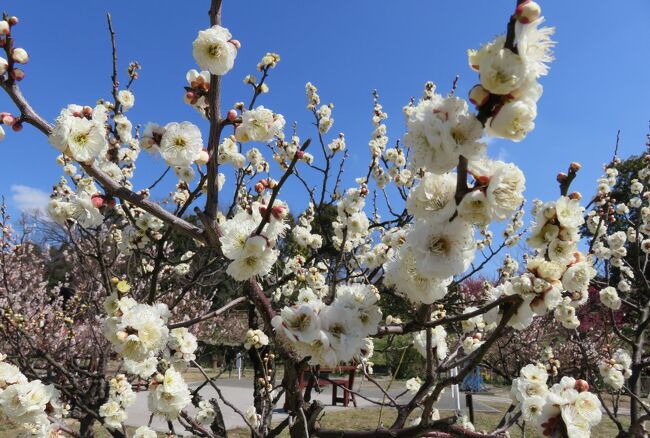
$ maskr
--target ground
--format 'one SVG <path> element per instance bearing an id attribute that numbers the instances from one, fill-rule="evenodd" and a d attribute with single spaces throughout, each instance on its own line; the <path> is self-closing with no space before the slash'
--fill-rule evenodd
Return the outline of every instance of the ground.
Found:
<path id="1" fill-rule="evenodd" d="M 320 421 L 322 427 L 327 428 L 375 430 L 379 424 L 380 410 L 368 400 L 358 399 L 358 408 L 351 407 L 346 408 L 329 406 L 331 402 L 331 390 L 328 386 L 322 393 L 315 396 L 326 405 L 326 410 Z M 509 403 L 508 388 L 492 388 L 491 394 L 474 395 L 475 419 L 477 430 L 492 430 L 501 418 Z M 218 379 L 217 384 L 231 403 L 243 411 L 252 404 L 251 380 L 247 378 L 241 380 L 233 379 Z M 147 397 L 146 391 L 138 394 L 136 404 L 128 410 L 129 418 L 126 423 L 130 430 L 134 430 L 138 425 L 146 424 L 149 418 L 146 401 Z M 250 433 L 241 427 L 245 425 L 240 417 L 228 407 L 223 407 L 223 413 L 227 428 L 231 430 L 230 436 L 238 438 L 249 437 Z M 592 438 L 611 438 L 617 435 L 617 430 L 604 413 L 603 420 L 593 431 Z M 446 391 L 440 401 L 435 405 L 440 409 L 441 417 L 453 415 L 457 401 L 451 397 L 451 391 Z M 381 400 L 383 394 L 368 382 L 358 381 L 354 389 L 372 400 Z M 16 431 L 0 419 L 0 438 L 13 438 L 17 436 Z M 395 418 L 394 410 L 384 409 L 381 417 L 383 426 L 389 426 Z M 404 382 L 398 381 L 393 384 L 390 394 L 394 396 L 404 391 Z M 525 436 L 529 438 L 542 437 L 533 427 L 527 427 Z M 158 432 L 166 430 L 165 421 L 157 420 L 152 425 Z M 205 397 L 217 397 L 212 388 L 206 388 L 200 392 Z M 516 426 L 510 429 L 510 437 L 522 437 L 521 431 Z M 98 425 L 98 438 L 109 438 L 109 434 Z M 461 412 L 466 413 L 465 398 L 461 393 L 460 404 Z M 277 410 L 273 421 L 281 421 L 285 414 Z M 186 375 L 188 381 L 199 381 Z M 623 417 L 624 423 L 628 421 L 628 417 Z M 197 387 L 195 382 L 189 387 Z M 620 412 L 626 414 L 626 409 Z M 281 437 L 287 437 L 286 433 Z M 161 432 L 160 437 L 164 436 Z"/>

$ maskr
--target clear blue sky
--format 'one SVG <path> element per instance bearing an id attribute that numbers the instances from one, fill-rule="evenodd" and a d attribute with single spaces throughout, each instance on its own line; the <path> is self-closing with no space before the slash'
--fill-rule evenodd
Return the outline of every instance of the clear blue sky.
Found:
<path id="1" fill-rule="evenodd" d="M 446 93 L 456 73 L 461 75 L 458 93 L 464 97 L 478 79 L 467 66 L 466 51 L 502 32 L 515 1 L 416 1 L 391 2 L 366 0 L 319 2 L 296 0 L 279 2 L 224 0 L 223 24 L 243 43 L 234 68 L 224 79 L 223 106 L 249 98 L 251 92 L 241 82 L 266 51 L 277 51 L 283 59 L 270 78 L 271 93 L 258 102 L 285 115 L 289 123 L 297 119 L 303 139 L 314 134 L 309 113 L 305 109 L 304 85 L 308 80 L 317 85 L 323 102 L 334 102 L 335 125 L 330 134 L 345 132 L 352 155 L 346 176 L 356 177 L 366 165 L 372 103 L 371 90 L 377 88 L 389 117 L 388 125 L 391 141 L 404 135 L 404 123 L 401 109 L 411 96 L 419 97 L 425 80 L 432 80 Z M 523 142 L 494 141 L 488 154 L 517 163 L 527 175 L 527 199 L 557 197 L 555 174 L 577 159 L 585 166 L 574 186 L 584 194 L 592 193 L 603 162 L 610 159 L 617 130 L 622 129 L 620 155 L 625 156 L 642 151 L 650 117 L 650 46 L 650 3 L 644 0 L 616 1 L 548 1 L 540 1 L 548 24 L 557 27 L 556 61 L 552 64 L 550 75 L 542 79 L 545 90 L 539 106 L 536 130 Z M 22 20 L 14 33 L 19 45 L 27 49 L 31 57 L 22 86 L 27 97 L 42 115 L 51 121 L 67 103 L 92 104 L 100 97 L 110 97 L 110 46 L 104 13 L 111 11 L 116 32 L 122 79 L 129 60 L 139 60 L 143 69 L 135 86 L 136 106 L 127 114 L 134 123 L 190 120 L 207 132 L 207 126 L 193 109 L 181 102 L 186 71 L 196 67 L 191 54 L 191 44 L 199 30 L 208 27 L 208 0 L 176 1 L 70 0 L 48 1 L 5 0 L 2 7 Z M 24 185 L 48 192 L 59 176 L 55 151 L 36 130 L 28 126 L 19 135 L 9 132 L 0 147 L 0 192 L 11 202 L 11 186 Z M 135 182 L 141 186 L 154 179 L 163 169 L 163 163 L 146 157 L 140 165 Z M 0 111 L 15 109 L 5 96 L 0 96 Z"/>

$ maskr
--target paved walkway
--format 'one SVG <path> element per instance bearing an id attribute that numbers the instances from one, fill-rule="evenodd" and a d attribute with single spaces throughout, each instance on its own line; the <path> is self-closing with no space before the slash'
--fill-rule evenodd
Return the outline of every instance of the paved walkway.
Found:
<path id="1" fill-rule="evenodd" d="M 253 404 L 252 389 L 252 381 L 247 379 L 237 380 L 229 380 L 221 379 L 216 381 L 219 388 L 228 401 L 243 412 Z M 136 403 L 127 410 L 128 418 L 125 424 L 129 426 L 139 426 L 148 424 L 150 415 L 147 406 L 147 392 L 142 392 L 137 395 Z M 368 399 L 357 397 L 357 404 L 359 408 L 379 406 L 372 401 L 381 402 L 383 394 L 375 385 L 367 381 L 360 381 L 354 386 L 356 391 Z M 227 429 L 245 426 L 245 422 L 234 410 L 219 401 L 222 412 Z M 488 401 L 493 401 L 509 403 L 509 399 L 501 400 L 500 396 L 493 400 L 487 395 L 475 395 L 474 400 L 474 407 L 476 412 L 501 412 L 484 403 Z M 326 386 L 321 393 L 312 392 L 312 399 L 319 399 L 325 406 L 326 412 L 344 409 L 341 405 L 335 407 L 331 405 L 331 386 Z M 451 391 L 447 390 L 435 406 L 442 410 L 456 410 L 456 402 L 451 396 Z M 164 432 L 169 430 L 165 420 L 155 416 L 151 426 L 155 430 Z M 206 386 L 199 393 L 206 399 L 214 398 L 219 400 L 216 392 L 211 386 Z M 394 384 L 389 393 L 394 397 L 405 391 L 402 381 Z M 282 399 L 274 414 L 274 420 L 280 421 L 287 416 L 281 409 Z M 461 409 L 466 413 L 465 396 L 461 392 L 460 401 Z M 405 401 L 409 399 L 409 394 L 401 397 L 398 401 Z M 175 423 L 177 434 L 184 429 Z M 195 411 L 191 405 L 187 411 L 193 415 Z M 190 388 L 196 388 L 199 384 L 190 384 Z"/>

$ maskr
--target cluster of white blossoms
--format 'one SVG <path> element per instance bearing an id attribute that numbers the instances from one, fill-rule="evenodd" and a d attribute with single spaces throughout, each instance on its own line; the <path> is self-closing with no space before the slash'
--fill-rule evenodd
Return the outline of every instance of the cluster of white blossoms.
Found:
<path id="1" fill-rule="evenodd" d="M 247 330 L 244 342 L 244 347 L 248 350 L 252 348 L 259 349 L 269 344 L 269 338 L 262 330 L 256 329 Z"/>
<path id="2" fill-rule="evenodd" d="M 236 126 L 235 135 L 237 141 L 244 142 L 254 141 L 267 143 L 272 141 L 276 137 L 281 139 L 285 138 L 283 130 L 286 122 L 283 116 L 275 113 L 271 110 L 260 105 L 252 110 L 243 111 L 241 117 L 241 124 Z"/>
<path id="3" fill-rule="evenodd" d="M 535 224 L 527 243 L 538 251 L 537 256 L 527 259 L 526 272 L 503 283 L 490 291 L 494 299 L 509 295 L 518 295 L 524 300 L 508 324 L 517 329 L 522 329 L 530 325 L 535 315 L 542 315 L 551 310 L 555 310 L 555 317 L 565 328 L 574 329 L 578 327 L 580 322 L 576 315 L 576 309 L 587 301 L 589 281 L 596 276 L 592 258 L 578 250 L 577 243 L 580 239 L 579 228 L 584 222 L 583 211 L 578 200 L 562 196 L 558 201 L 543 204 L 537 200 L 533 209 Z"/>
<path id="4" fill-rule="evenodd" d="M 168 343 L 169 330 L 166 325 L 169 315 L 169 310 L 165 304 L 150 305 L 137 303 L 134 299 L 126 296 L 120 298 L 114 293 L 104 302 L 104 307 L 108 315 L 104 322 L 103 331 L 105 336 L 113 345 L 115 349 L 122 357 L 138 362 L 142 361 L 153 355 L 157 355 Z"/>
<path id="5" fill-rule="evenodd" d="M 312 232 L 312 228 L 311 224 L 314 219 L 314 206 L 312 202 L 310 202 L 307 208 L 300 216 L 297 225 L 292 230 L 292 234 L 295 241 L 300 247 L 306 248 L 319 249 L 322 245 L 322 236 Z"/>
<path id="6" fill-rule="evenodd" d="M 196 359 L 196 357 L 194 353 L 198 347 L 197 338 L 184 327 L 171 329 L 169 333 L 168 347 L 172 362 L 175 364 L 179 364 L 188 363 Z"/>
<path id="7" fill-rule="evenodd" d="M 524 420 L 538 426 L 542 429 L 545 436 L 554 436 L 564 430 L 569 438 L 579 438 L 591 436 L 589 431 L 601 421 L 601 404 L 597 396 L 590 392 L 588 383 L 583 380 L 579 380 L 569 377 L 562 377 L 561 381 L 548 388 L 547 383 L 548 376 L 545 366 L 541 364 L 530 364 L 521 369 L 519 377 L 513 380 L 511 391 L 512 402 L 519 406 Z"/>
<path id="8" fill-rule="evenodd" d="M 140 426 L 134 431 L 133 438 L 157 438 L 158 435 L 155 431 L 151 429 L 147 426 Z"/>
<path id="9" fill-rule="evenodd" d="M 299 298 L 299 302 L 291 307 L 286 306 L 272 320 L 274 330 L 288 340 L 300 357 L 309 357 L 309 364 L 334 366 L 342 362 L 347 362 L 355 358 L 360 359 L 368 356 L 372 348 L 366 344 L 371 340 L 366 340 L 367 336 L 375 334 L 382 319 L 382 313 L 377 304 L 379 299 L 378 291 L 372 286 L 361 284 L 337 285 L 336 295 L 332 303 L 328 305 L 314 295 Z"/>
<path id="10" fill-rule="evenodd" d="M 235 169 L 239 169 L 243 168 L 246 162 L 246 157 L 240 153 L 234 136 L 228 136 L 223 139 L 218 148 L 218 153 L 217 160 L 220 165 L 227 164 L 231 164 Z"/>
<path id="11" fill-rule="evenodd" d="M 58 224 L 65 226 L 70 222 L 75 223 L 85 228 L 98 226 L 103 223 L 104 217 L 99 208 L 96 207 L 98 199 L 97 188 L 91 178 L 85 178 L 78 180 L 76 192 L 68 185 L 66 179 L 62 177 L 58 184 L 54 186 L 52 197 L 49 202 L 47 207 L 49 216 Z"/>
<path id="12" fill-rule="evenodd" d="M 198 404 L 198 409 L 195 416 L 196 421 L 202 424 L 206 425 L 210 425 L 216 417 L 216 413 L 213 406 L 210 402 L 205 400 L 201 400 Z"/>
<path id="13" fill-rule="evenodd" d="M 448 352 L 447 337 L 447 333 L 443 326 L 439 325 L 429 330 L 431 333 L 431 347 L 434 351 L 437 358 L 440 361 L 444 360 L 447 356 Z M 426 359 L 427 355 L 426 329 L 418 332 L 414 333 L 413 337 L 414 341 L 414 347 L 422 357 Z M 388 324 L 388 317 L 387 322 Z"/>
<path id="14" fill-rule="evenodd" d="M 600 374 L 606 384 L 615 390 L 620 390 L 623 386 L 625 382 L 632 374 L 631 365 L 632 367 L 632 360 L 630 355 L 625 349 L 617 349 L 611 357 L 602 359 L 598 366 Z"/>
<path id="15" fill-rule="evenodd" d="M 275 201 L 268 216 L 269 220 L 260 233 L 256 232 L 267 213 L 267 199 L 262 197 L 261 201 L 252 202 L 249 211 L 243 210 L 236 213 L 232 218 L 225 221 L 221 226 L 222 235 L 220 239 L 221 246 L 224 256 L 233 261 L 228 266 L 226 272 L 237 281 L 244 281 L 254 276 L 264 276 L 268 274 L 275 263 L 277 259 L 279 251 L 274 248 L 276 240 L 284 234 L 288 227 L 285 220 L 289 212 L 287 205 L 279 200 Z"/>
<path id="16" fill-rule="evenodd" d="M 323 105 L 317 110 L 315 112 L 318 122 L 318 128 L 320 133 L 323 134 L 327 133 L 331 128 L 333 126 L 334 120 L 332 116 L 332 110 L 335 105 L 331 104 Z"/>
<path id="17" fill-rule="evenodd" d="M 506 36 L 500 36 L 476 50 L 469 50 L 468 55 L 470 67 L 479 73 L 480 83 L 470 91 L 470 100 L 480 109 L 485 105 L 493 105 L 491 116 L 486 125 L 488 134 L 517 141 L 521 141 L 530 132 L 534 129 L 537 112 L 537 102 L 542 94 L 543 88 L 537 80 L 548 73 L 547 63 L 553 60 L 552 51 L 554 43 L 551 39 L 555 28 L 540 27 L 544 20 L 540 15 L 538 10 L 524 21 L 518 20 L 515 26 L 514 50 L 505 46 Z M 531 2 L 525 2 L 528 6 Z"/>
<path id="18" fill-rule="evenodd" d="M 437 174 L 448 172 L 455 168 L 461 155 L 470 160 L 480 158 L 485 151 L 486 145 L 481 139 L 483 135 L 483 126 L 476 116 L 470 112 L 466 100 L 454 96 L 444 97 L 434 92 L 436 87 L 430 82 L 425 89 L 425 95 L 416 106 L 410 105 L 403 108 L 407 118 L 407 133 L 405 137 L 405 142 L 412 150 L 412 163 L 415 169 L 422 168 Z"/>
<path id="19" fill-rule="evenodd" d="M 169 367 L 163 374 L 157 373 L 151 380 L 149 386 L 148 406 L 150 411 L 154 414 L 162 416 L 170 420 L 176 419 L 181 411 L 190 403 L 191 399 L 190 391 L 181 374 L 173 367 Z"/>
<path id="20" fill-rule="evenodd" d="M 365 205 L 365 197 L 368 192 L 367 187 L 363 186 L 359 189 L 355 188 L 349 188 L 337 204 L 337 215 L 336 219 L 332 224 L 334 235 L 332 241 L 334 245 L 344 251 L 350 251 L 364 242 L 369 232 L 368 228 L 370 224 L 369 220 L 363 209 Z"/>
<path id="21" fill-rule="evenodd" d="M 315 263 L 313 260 L 310 267 L 305 265 L 306 261 L 304 257 L 300 255 L 295 256 L 285 260 L 285 265 L 283 271 L 283 275 L 292 275 L 293 277 L 273 292 L 272 299 L 277 302 L 284 297 L 294 297 L 299 301 L 309 301 L 311 297 L 324 298 L 329 289 L 326 280 L 326 275 L 328 271 L 328 267 L 321 261 Z"/>
<path id="22" fill-rule="evenodd" d="M 206 70 L 215 75 L 224 75 L 233 68 L 235 59 L 237 55 L 237 51 L 240 47 L 239 41 L 233 39 L 229 30 L 218 25 L 215 25 L 208 29 L 200 31 L 193 43 L 193 56 L 198 65 L 204 70 Z"/>
<path id="23" fill-rule="evenodd" d="M 123 423 L 127 418 L 126 408 L 127 408 L 135 403 L 136 395 L 132 390 L 131 385 L 124 374 L 119 374 L 109 382 L 109 396 L 107 401 L 99 409 L 99 414 L 104 420 L 105 426 L 111 429 L 121 429 Z"/>
<path id="24" fill-rule="evenodd" d="M 4 417 L 11 422 L 20 426 L 30 436 L 42 438 L 48 438 L 58 434 L 56 426 L 51 423 L 48 417 L 61 418 L 67 414 L 68 407 L 62 404 L 59 399 L 61 393 L 52 385 L 45 385 L 39 380 L 29 380 L 20 371 L 18 367 L 6 362 L 6 356 L 0 353 L 0 416 Z"/>

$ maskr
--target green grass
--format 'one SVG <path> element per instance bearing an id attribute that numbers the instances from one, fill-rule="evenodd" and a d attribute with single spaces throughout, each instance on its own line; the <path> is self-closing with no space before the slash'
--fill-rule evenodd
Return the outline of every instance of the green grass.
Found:
<path id="1" fill-rule="evenodd" d="M 376 430 L 379 419 L 379 408 L 359 408 L 329 412 L 325 412 L 320 421 L 321 427 L 326 428 L 361 430 Z M 475 425 L 477 431 L 492 431 L 501 419 L 502 414 L 481 412 L 476 414 Z M 617 435 L 618 430 L 605 414 L 600 424 L 592 430 L 591 438 L 611 438 Z M 386 428 L 395 420 L 395 410 L 384 410 L 381 421 Z M 250 432 L 246 429 L 241 428 L 229 431 L 228 437 L 239 438 L 250 438 Z M 543 434 L 530 426 L 525 429 L 525 438 L 544 438 Z M 511 438 L 522 438 L 522 432 L 516 425 L 509 430 Z M 441 417 L 449 416 L 454 413 L 450 411 L 440 411 Z M 284 438 L 290 437 L 286 429 L 279 437 Z M 505 411 L 506 406 L 492 405 L 496 408 Z M 629 423 L 629 418 L 624 417 L 624 424 Z"/>

